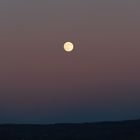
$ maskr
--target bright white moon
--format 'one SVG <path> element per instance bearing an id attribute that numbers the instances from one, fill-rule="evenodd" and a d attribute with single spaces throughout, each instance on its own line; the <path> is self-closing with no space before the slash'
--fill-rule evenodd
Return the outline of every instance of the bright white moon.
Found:
<path id="1" fill-rule="evenodd" d="M 66 42 L 64 45 L 64 50 L 67 52 L 71 52 L 74 48 L 74 47 L 73 43 L 69 42 Z"/>

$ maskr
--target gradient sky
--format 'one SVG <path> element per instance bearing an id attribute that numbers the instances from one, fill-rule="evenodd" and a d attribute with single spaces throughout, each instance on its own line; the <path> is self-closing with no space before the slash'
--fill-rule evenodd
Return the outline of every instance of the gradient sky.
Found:
<path id="1" fill-rule="evenodd" d="M 113 120 L 135 119 L 140 118 L 140 1 L 138 0 L 77 0 L 49 0 L 45 1 L 27 0 L 0 0 L 0 123 L 46 123 L 69 122 L 87 122 Z M 71 53 L 64 52 L 63 45 L 65 41 L 72 41 L 75 46 L 75 50 Z"/>

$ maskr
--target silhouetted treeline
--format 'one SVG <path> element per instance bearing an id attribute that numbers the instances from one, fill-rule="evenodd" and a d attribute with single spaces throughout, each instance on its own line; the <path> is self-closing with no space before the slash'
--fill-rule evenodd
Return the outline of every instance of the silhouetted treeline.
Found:
<path id="1" fill-rule="evenodd" d="M 136 121 L 132 121 L 112 122 L 108 122 L 94 123 L 74 124 L 64 124 L 44 125 L 0 125 L 0 140 L 140 140 L 140 120 L 134 120 Z"/>

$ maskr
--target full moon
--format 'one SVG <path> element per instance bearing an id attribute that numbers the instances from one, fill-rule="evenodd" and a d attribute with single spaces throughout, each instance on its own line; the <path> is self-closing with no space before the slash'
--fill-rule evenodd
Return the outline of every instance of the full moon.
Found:
<path id="1" fill-rule="evenodd" d="M 73 51 L 74 47 L 73 43 L 69 42 L 65 42 L 67 43 L 64 43 L 64 49 L 66 52 L 70 52 Z"/>

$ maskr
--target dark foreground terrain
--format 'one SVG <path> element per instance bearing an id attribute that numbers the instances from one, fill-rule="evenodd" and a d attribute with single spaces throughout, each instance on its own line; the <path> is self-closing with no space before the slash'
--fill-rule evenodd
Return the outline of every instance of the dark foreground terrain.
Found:
<path id="1" fill-rule="evenodd" d="M 134 120 L 136 121 L 132 121 L 112 122 L 107 122 L 95 123 L 75 124 L 65 124 L 45 125 L 0 125 L 0 140 L 140 140 L 140 120 Z"/>

